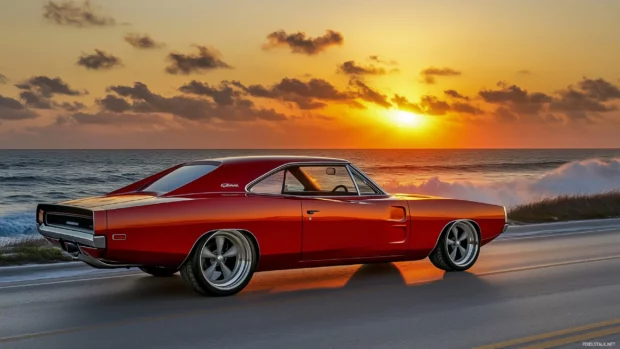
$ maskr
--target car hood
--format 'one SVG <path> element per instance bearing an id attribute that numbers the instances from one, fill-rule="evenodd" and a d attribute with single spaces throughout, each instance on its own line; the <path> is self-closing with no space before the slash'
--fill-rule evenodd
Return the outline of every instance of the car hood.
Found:
<path id="1" fill-rule="evenodd" d="M 161 203 L 171 201 L 188 200 L 181 198 L 164 198 L 158 197 L 152 194 L 144 194 L 127 194 L 107 196 L 99 196 L 73 200 L 57 203 L 60 205 L 74 206 L 89 209 L 113 209 Z"/>

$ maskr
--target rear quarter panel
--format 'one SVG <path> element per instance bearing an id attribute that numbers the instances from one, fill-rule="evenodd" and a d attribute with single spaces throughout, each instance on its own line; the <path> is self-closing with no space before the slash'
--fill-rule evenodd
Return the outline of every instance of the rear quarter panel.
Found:
<path id="1" fill-rule="evenodd" d="M 451 222 L 460 219 L 472 220 L 479 226 L 481 238 L 481 245 L 487 244 L 502 233 L 505 222 L 505 212 L 502 206 L 474 202 L 462 200 L 433 198 L 431 199 L 413 199 L 408 201 L 410 212 L 411 232 L 412 236 L 409 248 L 411 259 L 421 259 L 427 257 L 434 248 L 444 228 Z"/>
<path id="2" fill-rule="evenodd" d="M 180 266 L 190 252 L 196 241 L 207 232 L 219 229 L 235 229 L 246 230 L 252 233 L 258 242 L 260 251 L 259 270 L 270 270 L 275 265 L 285 265 L 297 263 L 301 253 L 301 205 L 299 200 L 275 197 L 254 196 L 242 194 L 221 194 L 221 196 L 202 198 L 143 206 L 107 210 L 107 233 L 108 249 L 105 258 L 112 261 L 169 266 Z M 126 240 L 112 240 L 114 234 L 126 234 Z"/>

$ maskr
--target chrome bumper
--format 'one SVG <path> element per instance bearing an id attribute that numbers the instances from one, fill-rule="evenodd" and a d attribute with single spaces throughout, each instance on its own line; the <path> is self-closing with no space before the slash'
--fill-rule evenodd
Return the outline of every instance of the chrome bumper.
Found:
<path id="1" fill-rule="evenodd" d="M 56 239 L 60 239 L 81 244 L 83 245 L 101 249 L 106 248 L 106 240 L 105 236 L 95 236 L 95 235 L 75 230 L 64 229 L 42 224 L 39 224 L 37 227 L 38 232 L 45 237 Z"/>
<path id="2" fill-rule="evenodd" d="M 509 224 L 505 224 L 501 234 L 500 235 L 504 233 L 505 233 L 509 226 Z"/>

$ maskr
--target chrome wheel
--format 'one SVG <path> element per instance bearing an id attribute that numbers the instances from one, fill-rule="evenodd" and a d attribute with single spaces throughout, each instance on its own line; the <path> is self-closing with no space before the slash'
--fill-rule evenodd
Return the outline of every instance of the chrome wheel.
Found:
<path id="1" fill-rule="evenodd" d="M 224 291 L 231 290 L 243 283 L 252 270 L 253 250 L 250 241 L 240 232 L 233 230 L 222 230 L 214 233 L 210 236 L 202 246 L 199 265 L 205 279 L 209 285 L 219 290 Z"/>
<path id="2" fill-rule="evenodd" d="M 460 267 L 469 265 L 473 260 L 477 258 L 479 246 L 478 235 L 472 224 L 466 221 L 455 222 L 446 235 L 446 241 L 445 245 L 447 250 L 447 254 L 451 262 Z"/>

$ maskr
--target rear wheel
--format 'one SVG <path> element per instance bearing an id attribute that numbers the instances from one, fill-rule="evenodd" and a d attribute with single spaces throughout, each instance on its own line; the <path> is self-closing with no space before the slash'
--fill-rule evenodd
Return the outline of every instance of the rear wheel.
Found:
<path id="1" fill-rule="evenodd" d="M 139 269 L 144 272 L 153 276 L 160 277 L 168 277 L 173 275 L 179 270 L 177 269 L 168 268 L 162 267 L 140 267 Z"/>
<path id="2" fill-rule="evenodd" d="M 235 230 L 219 230 L 201 239 L 189 258 L 181 269 L 181 275 L 193 288 L 197 292 L 204 295 L 219 296 L 228 296 L 240 292 L 249 282 L 255 270 L 258 258 L 256 250 L 253 244 L 245 234 Z"/>
<path id="3" fill-rule="evenodd" d="M 480 250 L 480 242 L 478 232 L 470 221 L 456 221 L 443 232 L 436 247 L 429 256 L 430 260 L 437 268 L 448 271 L 463 271 L 472 267 L 478 258 Z"/>

